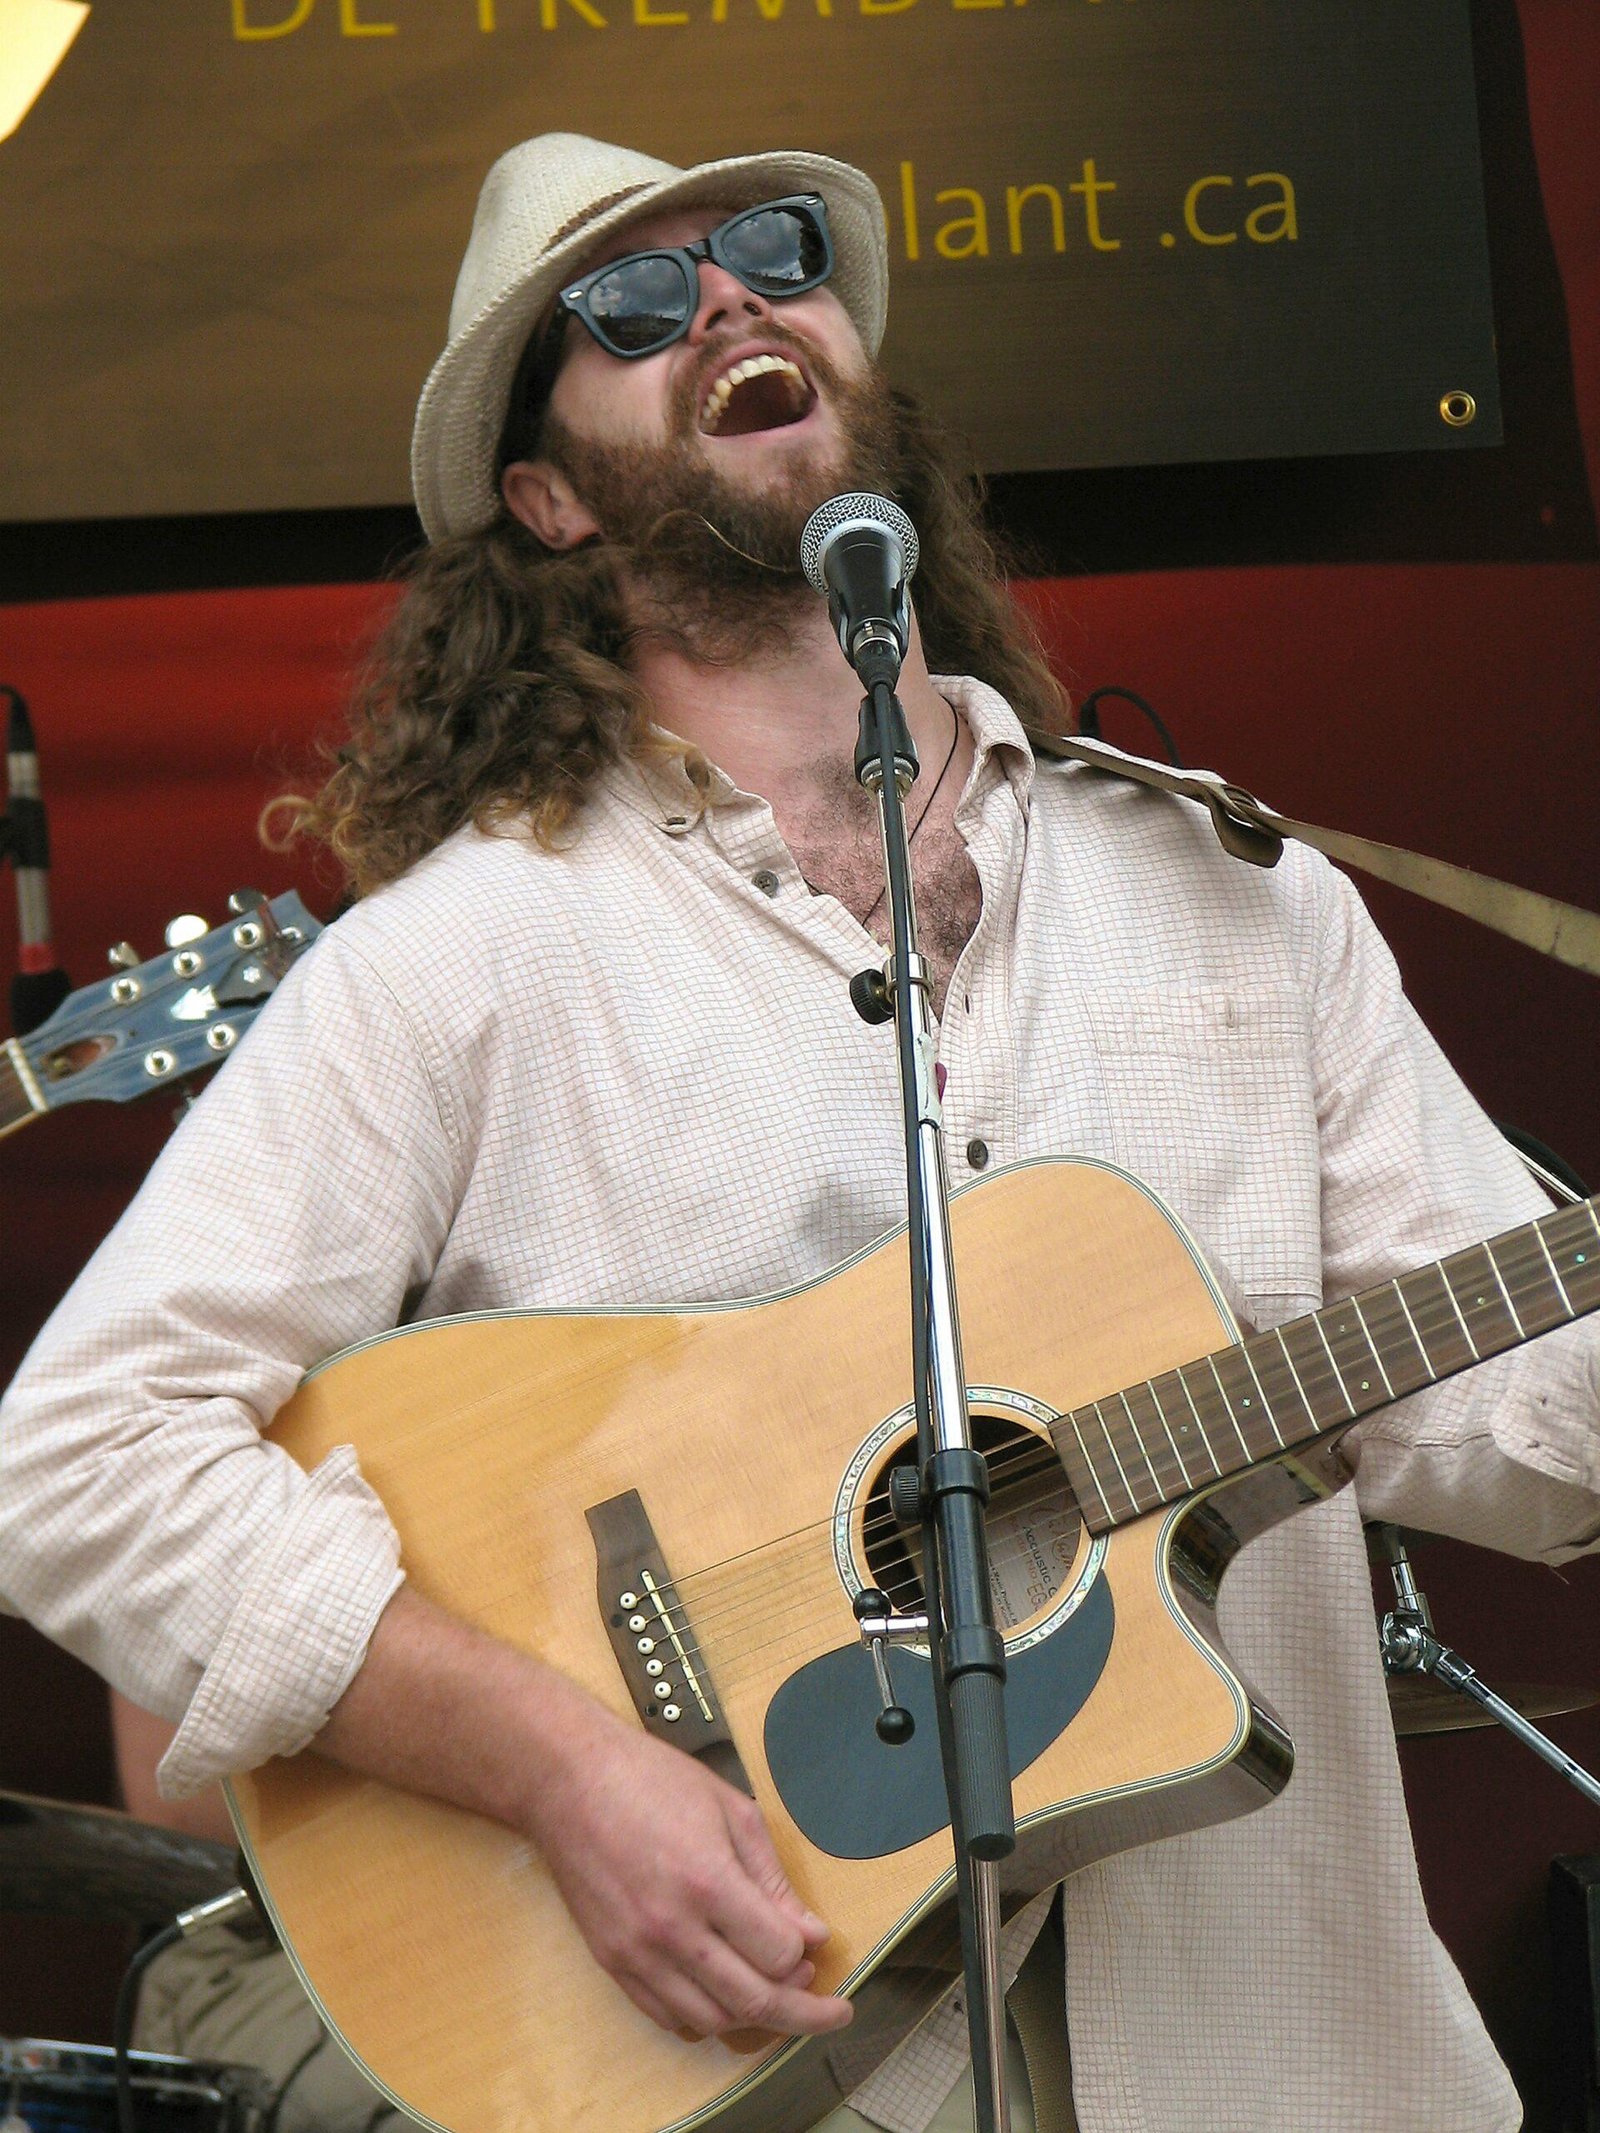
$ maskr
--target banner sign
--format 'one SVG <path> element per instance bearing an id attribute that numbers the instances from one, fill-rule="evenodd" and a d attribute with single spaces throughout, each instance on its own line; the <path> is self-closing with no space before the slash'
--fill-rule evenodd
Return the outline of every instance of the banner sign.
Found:
<path id="1" fill-rule="evenodd" d="M 0 0 L 0 281 L 6 313 L 0 361 L 0 520 L 397 504 L 407 497 L 406 451 L 414 399 L 442 343 L 451 289 L 483 172 L 504 147 L 546 129 L 596 134 L 684 163 L 769 148 L 816 148 L 864 166 L 882 189 L 892 234 L 889 367 L 967 435 L 991 472 L 1471 447 L 1501 439 L 1466 0 L 935 0 L 93 0 Z"/>

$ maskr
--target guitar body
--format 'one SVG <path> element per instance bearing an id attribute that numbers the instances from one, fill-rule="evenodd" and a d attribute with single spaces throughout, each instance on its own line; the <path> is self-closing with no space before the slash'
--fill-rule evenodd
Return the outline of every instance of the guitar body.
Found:
<path id="1" fill-rule="evenodd" d="M 307 1378 L 270 1433 L 307 1468 L 347 1441 L 399 1528 L 408 1578 L 423 1596 L 566 1671 L 623 1714 L 659 1692 L 622 1663 L 633 1648 L 619 1572 L 597 1568 L 596 1506 L 642 1509 L 682 1643 L 655 1639 L 687 1747 L 703 1694 L 725 1729 L 795 1888 L 832 1926 L 817 1985 L 855 1997 L 856 2023 L 832 2039 L 686 2042 L 653 2027 L 592 1961 L 533 1847 L 506 1828 L 338 1769 L 310 1751 L 233 1780 L 230 1796 L 252 1870 L 289 1954 L 328 2021 L 370 2076 L 418 2118 L 457 2133 L 644 2133 L 713 2122 L 727 2133 L 798 2133 L 842 2100 L 930 2008 L 956 1970 L 950 1850 L 931 1715 L 904 1748 L 877 1742 L 872 1671 L 850 1612 L 855 1589 L 914 1577 L 912 1557 L 883 1513 L 884 1468 L 911 1448 L 906 1252 L 901 1232 L 809 1286 L 748 1305 L 598 1314 L 487 1314 L 421 1324 L 352 1349 Z M 1080 1528 L 1047 1435 L 1053 1417 L 1235 1340 L 1238 1331 L 1190 1239 L 1159 1200 L 1109 1165 L 1067 1160 L 1014 1167 L 963 1190 L 951 1202 L 967 1375 L 997 1475 L 991 1530 L 1004 1563 L 1018 1850 L 1001 1868 L 1007 1910 L 1096 1857 L 1265 1805 L 1289 1778 L 1290 1744 L 1229 1665 L 1213 1629 L 1217 1580 L 1246 1537 L 1338 1486 L 1342 1473 L 1324 1445 L 1092 1538 Z M 891 1660 L 899 1700 L 929 1711 L 926 1658 L 899 1648 Z"/>

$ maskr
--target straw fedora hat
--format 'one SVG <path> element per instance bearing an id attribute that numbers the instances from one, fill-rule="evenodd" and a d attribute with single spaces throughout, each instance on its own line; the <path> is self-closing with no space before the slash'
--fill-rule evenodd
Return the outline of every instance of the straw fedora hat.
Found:
<path id="1" fill-rule="evenodd" d="M 481 530 L 499 508 L 497 453 L 513 377 L 528 336 L 564 281 L 601 241 L 633 220 L 671 207 L 726 206 L 730 211 L 795 192 L 819 192 L 827 205 L 836 258 L 830 287 L 850 315 L 869 353 L 877 353 L 886 318 L 888 261 L 885 214 L 877 189 L 861 171 L 833 159 L 805 152 L 776 152 L 710 162 L 685 170 L 631 150 L 571 134 L 552 133 L 525 142 L 500 157 L 485 180 L 452 302 L 448 343 L 425 384 L 413 432 L 412 469 L 416 504 L 429 539 Z"/>

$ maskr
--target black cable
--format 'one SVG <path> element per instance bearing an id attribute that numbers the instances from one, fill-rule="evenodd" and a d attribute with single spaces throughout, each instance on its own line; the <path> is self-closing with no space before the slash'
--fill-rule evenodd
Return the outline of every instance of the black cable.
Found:
<path id="1" fill-rule="evenodd" d="M 182 1928 L 174 1922 L 158 1932 L 135 1953 L 123 1974 L 116 2001 L 113 2029 L 115 2090 L 119 2133 L 136 2133 L 130 2047 L 139 1989 L 144 1973 L 154 1959 L 183 1937 Z"/>
<path id="2" fill-rule="evenodd" d="M 291 2067 L 262 2121 L 260 2133 L 277 2133 L 282 2108 L 292 2086 L 330 2041 L 330 2032 L 324 2027 L 319 2027 L 319 2033 L 311 2045 Z"/>
<path id="3" fill-rule="evenodd" d="M 1149 702 L 1132 690 L 1116 685 L 1104 685 L 1091 692 L 1077 708 L 1078 731 L 1094 741 L 1103 738 L 1097 708 L 1103 699 L 1116 698 L 1130 703 L 1148 719 L 1159 736 L 1169 761 L 1176 769 L 1186 767 L 1167 726 Z"/>

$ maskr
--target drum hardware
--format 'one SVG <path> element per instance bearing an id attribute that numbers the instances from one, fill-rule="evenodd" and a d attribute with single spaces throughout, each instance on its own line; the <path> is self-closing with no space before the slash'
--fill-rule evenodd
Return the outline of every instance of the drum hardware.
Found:
<path id="1" fill-rule="evenodd" d="M 0 2040 L 0 2098 L 4 2133 L 115 2133 L 117 2122 L 112 2048 L 32 2039 Z M 131 2055 L 131 2076 L 141 2133 L 257 2133 L 272 2099 L 270 2082 L 253 2067 L 140 2052 Z"/>
<path id="2" fill-rule="evenodd" d="M 144 1927 L 232 1890 L 240 1879 L 235 1855 L 226 1845 L 142 1822 L 111 1809 L 0 1791 L 0 1910 L 86 1917 Z"/>
<path id="3" fill-rule="evenodd" d="M 1398 1605 L 1381 1619 L 1379 1641 L 1385 1674 L 1394 1678 L 1421 1673 L 1472 1703 L 1480 1715 L 1476 1722 L 1496 1721 L 1564 1778 L 1592 1803 L 1600 1807 L 1600 1782 L 1538 1729 L 1510 1701 L 1488 1688 L 1467 1660 L 1442 1643 L 1435 1634 L 1428 1602 L 1416 1583 L 1400 1529 L 1392 1524 L 1376 1523 L 1367 1528 L 1369 1556 L 1374 1563 L 1390 1568 Z"/>

